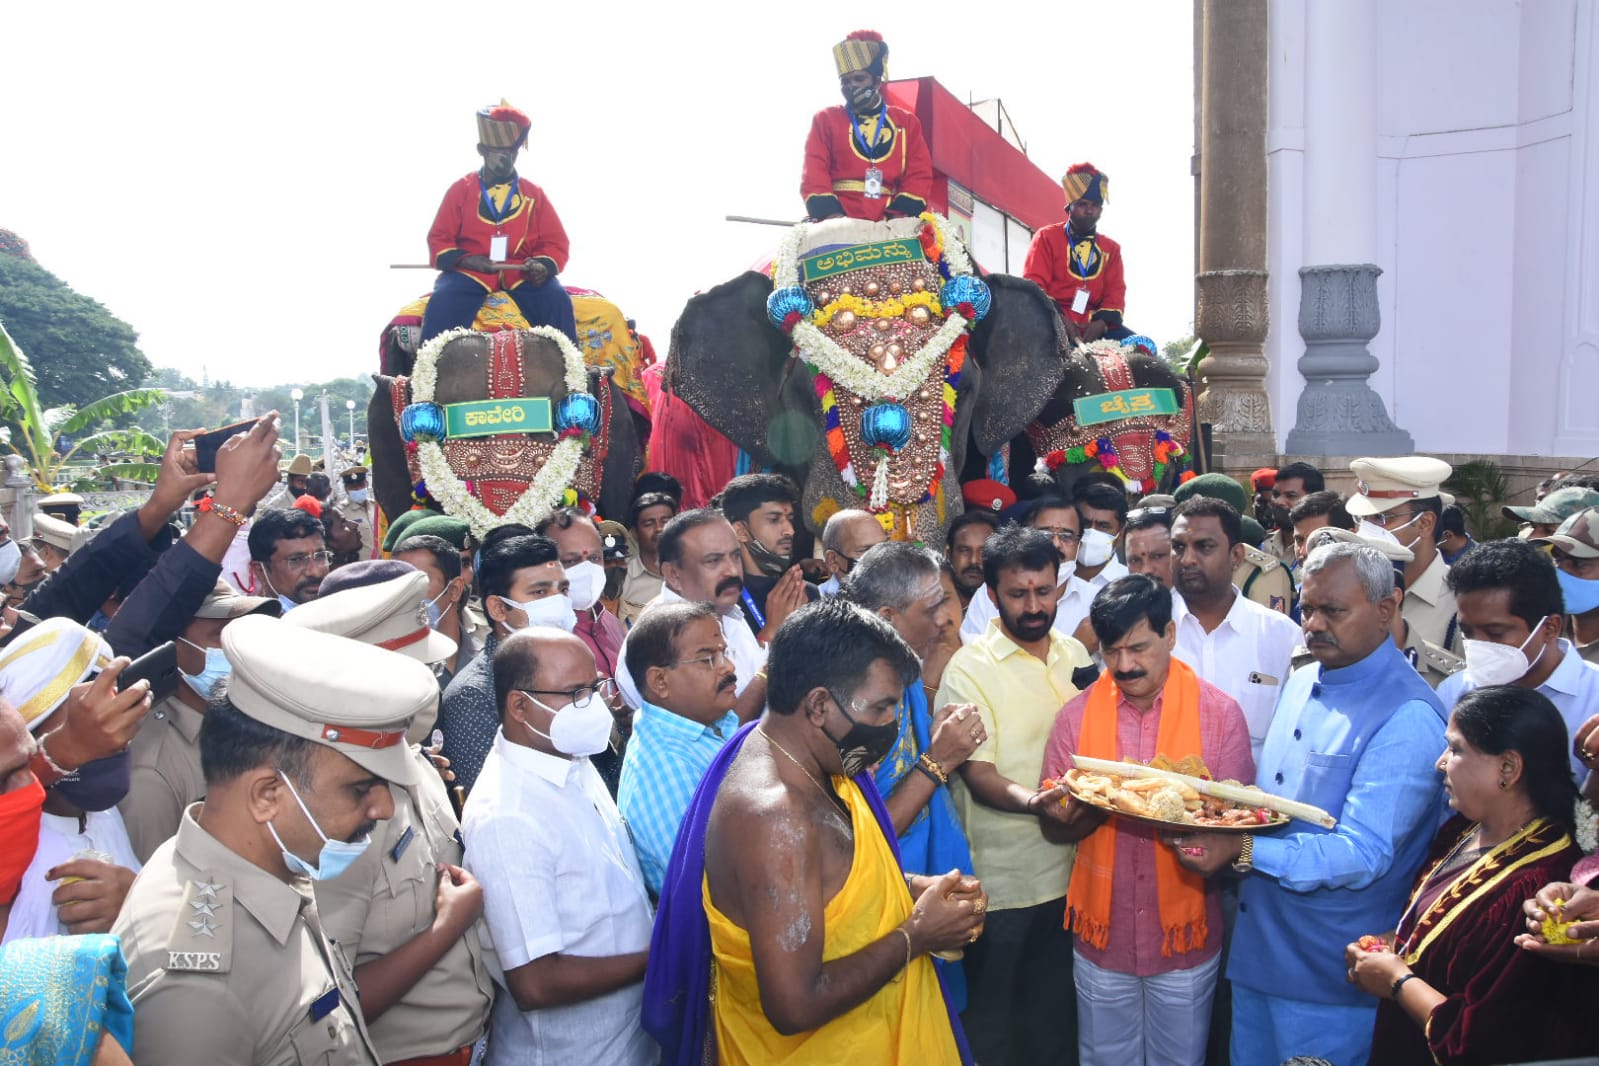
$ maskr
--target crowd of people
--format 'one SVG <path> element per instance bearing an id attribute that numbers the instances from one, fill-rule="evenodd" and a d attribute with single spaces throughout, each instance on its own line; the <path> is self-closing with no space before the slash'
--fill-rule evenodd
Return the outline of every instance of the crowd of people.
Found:
<path id="1" fill-rule="evenodd" d="M 1341 497 L 1307 464 L 1256 472 L 1252 489 L 1214 473 L 1130 504 L 1119 488 L 1093 479 L 1066 500 L 1047 479 L 977 489 L 941 545 L 894 542 L 871 512 L 838 510 L 815 540 L 796 520 L 798 489 L 780 473 L 735 476 L 708 508 L 682 510 L 674 478 L 645 473 L 623 524 L 572 509 L 475 538 L 464 520 L 419 509 L 362 531 L 376 558 L 338 559 L 298 459 L 280 471 L 270 418 L 224 446 L 208 476 L 176 434 L 145 505 L 68 537 L 49 519 L 29 544 L 9 541 L 0 692 L 4 1040 L 20 1062 L 975 1062 L 1511 1062 L 1593 1053 L 1583 1020 L 1599 1005 L 1593 769 L 1599 761 L 1599 555 L 1599 490 L 1581 474 L 1541 488 L 1517 538 L 1477 541 L 1450 515 L 1443 462 L 1426 457 L 1356 461 L 1357 492 Z M 1239 833 L 1143 824 L 1083 803 L 1059 782 L 1079 756 L 1122 761 L 1199 758 L 1209 774 L 1323 808 L 1337 821 Z M 1280 564 L 1288 596 L 1244 594 L 1263 557 Z M 168 519 L 193 505 L 186 533 Z"/>
<path id="2" fill-rule="evenodd" d="M 1135 501 L 1114 473 L 1083 475 L 1068 498 L 1049 474 L 968 483 L 964 509 L 934 544 L 896 540 L 878 513 L 841 508 L 815 536 L 797 518 L 801 492 L 780 472 L 741 473 L 699 508 L 670 473 L 643 473 L 622 516 L 573 507 L 477 535 L 466 520 L 420 506 L 387 522 L 369 496 L 366 466 L 282 459 L 272 415 L 225 443 L 202 474 L 189 431 L 172 437 L 148 501 L 91 527 L 61 498 L 24 543 L 0 528 L 0 1063 L 762 1064 L 1507 1063 L 1594 1054 L 1599 991 L 1599 478 L 1578 473 L 1541 485 L 1533 506 L 1505 508 L 1522 535 L 1480 541 L 1442 487 L 1452 470 L 1431 456 L 1355 460 L 1348 496 L 1306 462 L 1256 471 L 1249 486 L 1212 472 Z M 421 329 L 425 338 L 471 323 L 489 292 L 506 291 L 532 325 L 572 333 L 564 228 L 540 188 L 514 172 L 530 121 L 504 103 L 477 116 L 483 168 L 450 187 L 429 238 L 439 279 Z M 917 117 L 884 99 L 886 43 L 858 32 L 833 50 L 845 103 L 816 115 L 800 188 L 810 218 L 917 216 L 933 177 Z M 1026 267 L 1083 340 L 1128 337 L 1120 246 L 1097 232 L 1109 178 L 1083 163 L 1065 175 L 1068 221 L 1038 233 Z M 1064 782 L 1081 760 L 1173 764 L 1327 816 L 1212 827 L 1106 811 Z"/>

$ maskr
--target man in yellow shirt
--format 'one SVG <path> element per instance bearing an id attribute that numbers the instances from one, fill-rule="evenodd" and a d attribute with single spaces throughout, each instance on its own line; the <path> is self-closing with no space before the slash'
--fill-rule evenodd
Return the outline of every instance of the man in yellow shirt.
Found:
<path id="1" fill-rule="evenodd" d="M 1064 819 L 1067 809 L 1058 802 L 1061 790 L 1038 790 L 1046 744 L 1058 712 L 1087 682 L 1093 664 L 1084 645 L 1052 628 L 1061 587 L 1056 579 L 1061 557 L 1049 535 L 1037 529 L 1008 526 L 987 539 L 983 549 L 984 577 L 999 614 L 979 638 L 957 651 L 946 668 L 934 705 L 976 704 L 988 737 L 959 769 L 960 784 L 953 790 L 972 850 L 975 871 L 990 894 L 990 918 L 984 937 L 966 953 L 969 1002 L 963 1017 L 975 1059 L 985 1066 L 1071 1061 L 1076 1047 L 1071 935 L 1065 929 L 1065 898 L 1075 848 L 1047 843 L 1040 833 L 1040 818 Z"/>

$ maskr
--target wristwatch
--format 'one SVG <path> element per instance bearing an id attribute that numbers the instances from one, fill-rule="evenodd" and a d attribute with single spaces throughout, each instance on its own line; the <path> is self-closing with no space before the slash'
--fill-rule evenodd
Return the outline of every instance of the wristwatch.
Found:
<path id="1" fill-rule="evenodd" d="M 1247 873 L 1253 869 L 1253 847 L 1254 839 L 1252 834 L 1244 834 L 1239 855 L 1232 864 L 1232 870 L 1241 873 Z"/>

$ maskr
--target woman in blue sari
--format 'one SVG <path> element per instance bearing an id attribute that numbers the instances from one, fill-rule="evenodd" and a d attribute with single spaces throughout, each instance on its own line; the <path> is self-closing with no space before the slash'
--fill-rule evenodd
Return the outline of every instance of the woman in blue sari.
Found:
<path id="1" fill-rule="evenodd" d="M 16 940 L 0 947 L 0 1061 L 31 1066 L 119 1066 L 130 1062 L 126 1049 L 132 1047 L 133 1011 L 126 990 L 126 968 L 117 936 L 93 934 Z"/>

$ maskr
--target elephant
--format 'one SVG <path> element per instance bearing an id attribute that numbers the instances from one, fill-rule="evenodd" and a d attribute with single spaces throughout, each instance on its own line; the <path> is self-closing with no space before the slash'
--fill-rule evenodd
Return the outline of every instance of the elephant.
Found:
<path id="1" fill-rule="evenodd" d="M 552 431 L 447 437 L 438 445 L 451 471 L 489 511 L 484 513 L 473 506 L 451 508 L 439 486 L 434 499 L 447 510 L 471 510 L 479 516 L 473 527 L 478 536 L 500 521 L 556 451 L 567 406 L 566 359 L 561 343 L 537 331 L 460 334 L 444 343 L 436 362 L 435 414 L 442 422 L 444 406 L 498 398 L 547 397 L 556 421 Z M 590 412 L 585 442 L 572 485 L 605 515 L 623 515 L 631 500 L 633 481 L 641 467 L 641 444 L 625 393 L 613 379 L 611 367 L 586 366 L 587 394 L 596 402 L 575 407 Z M 373 375 L 376 388 L 368 409 L 371 466 L 374 496 L 390 521 L 413 507 L 413 486 L 424 480 L 419 448 L 408 445 L 401 432 L 402 415 L 412 403 L 412 381 L 406 377 L 384 373 Z"/>
<path id="2" fill-rule="evenodd" d="M 1100 341 L 1076 349 L 1066 361 L 1060 385 L 1028 427 L 1011 443 L 1010 466 L 1013 477 L 1033 469 L 1036 460 L 1042 460 L 1064 495 L 1071 499 L 1077 482 L 1089 471 L 1109 470 L 1118 475 L 1131 496 L 1168 493 L 1190 476 L 1188 450 L 1193 426 L 1193 399 L 1188 381 L 1164 361 L 1135 344 Z M 1083 424 L 1079 417 L 1102 418 L 1104 404 L 1121 416 Z"/>
<path id="3" fill-rule="evenodd" d="M 871 507 L 893 537 L 942 544 L 946 527 L 961 511 L 960 475 L 969 444 L 987 456 L 1025 429 L 1055 392 L 1075 338 L 1044 291 L 1031 281 L 992 273 L 975 285 L 963 253 L 941 219 L 922 218 L 879 223 L 845 219 L 802 225 L 780 251 L 772 275 L 752 270 L 689 299 L 671 334 L 664 386 L 762 466 L 786 472 L 800 484 L 804 525 L 818 535 L 830 514 L 842 507 Z M 945 367 L 935 364 L 900 396 L 871 398 L 879 380 L 910 364 L 956 308 L 970 327 L 959 372 L 953 344 Z M 836 382 L 797 349 L 801 319 L 816 337 L 825 331 L 838 345 Z M 869 264 L 825 275 L 847 257 Z"/>

